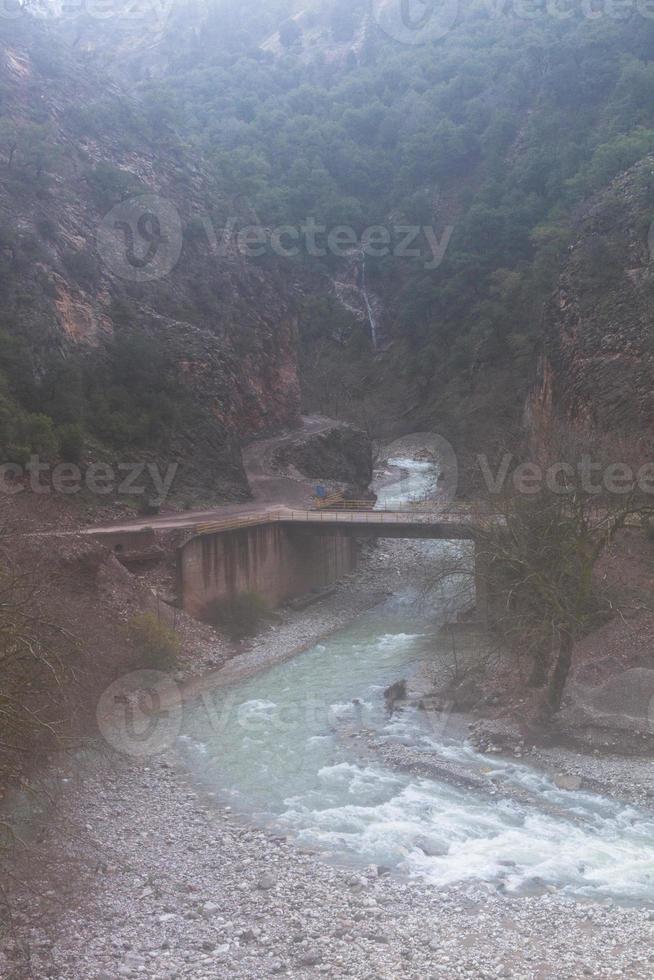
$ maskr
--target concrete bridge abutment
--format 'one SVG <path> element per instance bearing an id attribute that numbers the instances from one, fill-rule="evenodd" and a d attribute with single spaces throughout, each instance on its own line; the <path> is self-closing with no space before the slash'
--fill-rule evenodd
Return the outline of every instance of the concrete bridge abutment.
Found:
<path id="1" fill-rule="evenodd" d="M 244 518 L 235 526 L 227 524 L 200 526 L 197 534 L 179 548 L 177 561 L 179 594 L 183 608 L 192 615 L 203 619 L 212 601 L 233 599 L 246 592 L 256 593 L 274 607 L 323 587 L 332 585 L 357 568 L 362 539 L 391 538 L 407 538 L 429 540 L 469 540 L 474 537 L 470 525 L 440 516 L 421 513 L 355 512 L 337 512 L 281 511 L 260 518 Z M 487 605 L 487 577 L 478 554 L 479 572 L 476 577 L 480 618 L 484 617 Z"/>
<path id="2" fill-rule="evenodd" d="M 194 537 L 178 550 L 178 586 L 183 608 L 193 616 L 202 618 L 209 604 L 217 600 L 230 600 L 246 592 L 257 593 L 274 608 L 289 600 L 333 584 L 356 569 L 360 551 L 360 542 L 345 529 L 321 529 L 278 523 L 266 523 Z"/>

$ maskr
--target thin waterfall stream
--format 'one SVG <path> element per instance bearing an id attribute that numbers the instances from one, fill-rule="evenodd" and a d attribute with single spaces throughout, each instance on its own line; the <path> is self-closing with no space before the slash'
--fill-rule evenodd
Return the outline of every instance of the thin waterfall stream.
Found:
<path id="1" fill-rule="evenodd" d="M 364 250 L 362 264 L 362 292 L 366 308 L 367 315 L 370 328 L 371 340 L 373 349 L 377 351 L 378 345 L 378 334 L 376 318 L 368 295 L 367 288 L 366 257 Z"/>
<path id="2" fill-rule="evenodd" d="M 417 670 L 425 659 L 438 655 L 438 632 L 447 611 L 445 602 L 421 603 L 413 586 L 400 584 L 397 593 L 325 641 L 293 659 L 212 694 L 210 712 L 205 701 L 187 713 L 186 728 L 179 740 L 180 752 L 195 780 L 253 823 L 294 837 L 300 844 L 322 851 L 332 860 L 357 866 L 376 864 L 439 886 L 475 880 L 517 895 L 551 888 L 579 898 L 654 904 L 654 816 L 635 807 L 591 792 L 560 790 L 546 775 L 522 761 L 479 754 L 447 726 L 433 727 L 419 709 L 404 709 L 389 718 L 382 695 L 387 686 Z M 372 731 L 384 742 L 401 742 L 428 756 L 452 761 L 493 782 L 493 794 L 391 769 L 362 746 L 359 731 Z M 411 460 L 397 460 L 405 478 L 380 490 L 380 503 L 387 505 L 430 496 L 437 484 L 437 466 Z M 446 541 L 421 543 L 427 557 L 433 549 L 459 547 Z M 517 786 L 522 791 L 519 801 L 510 791 Z"/>

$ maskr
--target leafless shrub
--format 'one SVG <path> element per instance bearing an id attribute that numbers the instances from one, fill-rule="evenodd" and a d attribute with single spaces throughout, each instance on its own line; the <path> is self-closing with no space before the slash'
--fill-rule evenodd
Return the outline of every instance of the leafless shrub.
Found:
<path id="1" fill-rule="evenodd" d="M 513 649 L 527 651 L 532 660 L 531 686 L 546 689 L 543 707 L 545 715 L 559 710 L 572 663 L 574 642 L 614 614 L 610 595 L 604 594 L 593 574 L 598 562 L 622 527 L 645 521 L 654 510 L 653 499 L 637 481 L 614 480 L 616 472 L 637 474 L 647 463 L 641 447 L 610 437 L 560 424 L 550 428 L 529 461 L 530 475 L 541 473 L 544 479 L 528 482 L 528 492 L 515 480 L 483 503 L 475 521 L 476 576 L 491 629 Z"/>
<path id="2" fill-rule="evenodd" d="M 487 650 L 464 673 L 491 669 L 499 650 L 530 661 L 529 685 L 542 691 L 542 717 L 549 717 L 559 710 L 572 664 L 574 642 L 616 613 L 615 601 L 594 575 L 595 568 L 620 530 L 633 524 L 646 526 L 654 511 L 654 496 L 644 481 L 623 479 L 624 473 L 639 474 L 652 464 L 645 446 L 558 423 L 550 426 L 527 456 L 510 453 L 512 465 L 504 481 L 491 487 L 476 479 L 476 503 L 468 507 L 470 532 L 475 551 L 456 550 L 444 555 L 432 571 L 430 589 L 442 589 L 445 582 L 460 582 L 462 591 L 475 585 L 477 612 L 486 624 Z M 463 674 L 461 663 L 453 663 L 453 677 Z"/>

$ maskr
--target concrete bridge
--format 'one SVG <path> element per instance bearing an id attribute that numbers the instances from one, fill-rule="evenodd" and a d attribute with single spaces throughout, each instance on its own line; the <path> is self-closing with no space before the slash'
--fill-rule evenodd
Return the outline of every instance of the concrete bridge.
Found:
<path id="1" fill-rule="evenodd" d="M 184 609 L 199 618 L 213 600 L 233 598 L 244 592 L 254 592 L 264 597 L 273 607 L 322 587 L 329 586 L 356 569 L 362 538 L 405 538 L 435 540 L 465 540 L 473 538 L 473 525 L 462 512 L 455 514 L 423 510 L 418 507 L 412 510 L 384 511 L 362 510 L 295 510 L 286 508 L 260 513 L 234 515 L 219 521 L 196 525 L 189 539 L 179 548 L 177 562 L 179 595 Z"/>

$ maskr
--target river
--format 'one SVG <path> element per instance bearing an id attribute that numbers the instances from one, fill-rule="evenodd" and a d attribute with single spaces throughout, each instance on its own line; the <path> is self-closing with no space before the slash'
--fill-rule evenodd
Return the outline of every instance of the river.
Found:
<path id="1" fill-rule="evenodd" d="M 423 603 L 409 583 L 388 600 L 305 653 L 221 691 L 189 711 L 178 747 L 194 779 L 250 821 L 295 838 L 299 844 L 323 851 L 331 860 L 363 867 L 372 863 L 406 875 L 419 876 L 436 887 L 473 879 L 517 895 L 552 888 L 578 898 L 654 904 L 654 817 L 631 806 L 590 792 L 559 790 L 547 776 L 523 762 L 478 754 L 444 723 L 432 728 L 420 711 L 407 708 L 389 719 L 382 694 L 389 684 L 412 673 L 426 658 L 438 655 L 438 630 L 445 614 L 444 600 Z M 424 753 L 455 761 L 494 782 L 494 795 L 390 769 L 362 747 L 361 730 L 374 731 L 383 740 L 403 742 Z M 397 459 L 404 476 L 379 494 L 382 505 L 427 497 L 436 489 L 437 470 L 429 464 Z M 427 558 L 434 549 L 458 547 L 446 542 L 421 544 Z M 510 788 L 518 785 L 527 802 L 513 800 Z"/>

